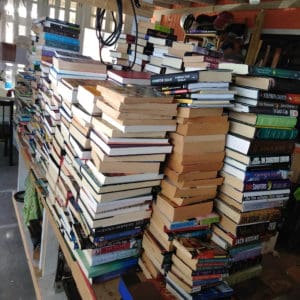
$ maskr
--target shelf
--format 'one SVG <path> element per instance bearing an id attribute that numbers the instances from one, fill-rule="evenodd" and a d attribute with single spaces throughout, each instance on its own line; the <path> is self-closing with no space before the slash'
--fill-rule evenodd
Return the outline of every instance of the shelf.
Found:
<path id="1" fill-rule="evenodd" d="M 220 40 L 218 35 L 214 33 L 188 33 L 184 35 L 184 41 L 185 43 L 190 41 L 191 40 L 203 41 L 204 38 L 211 38 L 215 40 L 215 46 L 217 50 L 219 49 L 220 45 Z"/>
<path id="2" fill-rule="evenodd" d="M 17 219 L 20 232 L 25 252 L 29 268 L 31 275 L 36 296 L 37 300 L 67 300 L 66 295 L 63 293 L 56 294 L 53 289 L 53 285 L 55 277 L 55 273 L 41 278 L 41 273 L 38 267 L 38 261 L 33 258 L 33 248 L 31 244 L 31 241 L 29 232 L 25 226 L 24 220 L 22 212 L 24 204 L 16 201 L 12 196 L 12 201 Z"/>
<path id="3" fill-rule="evenodd" d="M 49 219 L 51 226 L 58 241 L 67 263 L 71 271 L 77 287 L 82 299 L 87 300 L 91 299 L 112 300 L 119 300 L 120 296 L 118 292 L 118 286 L 119 280 L 118 278 L 104 283 L 91 285 L 81 270 L 79 265 L 73 257 L 71 251 L 68 246 L 59 229 L 53 216 L 52 215 L 45 198 L 39 186 L 34 181 L 37 191 L 38 195 L 45 210 Z M 35 174 L 35 164 L 31 161 L 27 151 L 23 148 L 24 144 L 21 139 L 20 140 L 17 133 L 16 138 L 19 152 L 22 156 L 24 160 L 26 167 Z M 38 291 L 37 296 L 37 300 L 44 299 L 44 292 L 39 291 L 39 286 L 37 277 L 34 274 L 34 270 L 31 266 L 32 271 L 31 272 L 34 284 Z M 20 231 L 24 226 L 22 221 L 20 218 Z M 32 265 L 29 260 L 30 254 L 28 251 L 28 257 L 27 257 L 29 266 Z M 24 246 L 28 244 L 25 239 L 23 240 Z M 41 299 L 41 295 L 43 296 Z M 18 220 L 19 223 L 19 217 Z"/>

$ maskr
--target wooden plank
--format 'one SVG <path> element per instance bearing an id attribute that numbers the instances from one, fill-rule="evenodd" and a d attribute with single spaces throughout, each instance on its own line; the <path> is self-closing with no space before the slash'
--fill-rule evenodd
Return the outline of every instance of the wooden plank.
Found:
<path id="1" fill-rule="evenodd" d="M 222 5 L 203 6 L 199 7 L 193 7 L 192 14 L 207 14 L 212 13 L 217 14 L 223 11 L 228 11 L 251 10 L 271 9 L 294 8 L 300 8 L 300 0 L 283 0 L 281 1 L 274 1 L 262 2 L 257 5 L 251 5 L 248 3 L 241 3 Z M 170 9 L 165 9 L 155 10 L 154 14 L 155 18 L 160 19 L 162 15 L 180 14 L 191 13 L 191 8 L 185 7 L 186 8 Z"/>
<path id="2" fill-rule="evenodd" d="M 109 11 L 116 11 L 118 10 L 116 1 L 106 0 L 76 0 L 76 2 L 93 6 L 108 10 Z M 142 16 L 150 18 L 153 16 L 154 6 L 154 5 L 140 1 L 141 7 L 135 9 L 138 16 Z M 122 0 L 123 2 L 123 14 L 133 15 L 133 10 L 131 5 L 131 1 L 126 0 Z"/>
<path id="3" fill-rule="evenodd" d="M 257 50 L 259 46 L 260 42 L 261 32 L 263 27 L 264 19 L 264 12 L 262 9 L 258 14 L 255 21 L 255 26 L 251 36 L 251 39 L 249 44 L 247 53 L 246 58 L 244 63 L 250 65 L 254 65 L 256 57 Z"/>
<path id="4" fill-rule="evenodd" d="M 26 232 L 25 233 L 26 228 L 24 225 L 23 219 L 21 214 L 21 210 L 18 206 L 18 203 L 12 197 L 12 200 L 20 232 L 25 252 L 33 284 L 37 300 L 42 300 L 42 298 L 41 291 L 39 286 L 38 279 L 33 261 L 32 254 L 29 247 L 30 247 L 28 243 L 28 238 Z"/>

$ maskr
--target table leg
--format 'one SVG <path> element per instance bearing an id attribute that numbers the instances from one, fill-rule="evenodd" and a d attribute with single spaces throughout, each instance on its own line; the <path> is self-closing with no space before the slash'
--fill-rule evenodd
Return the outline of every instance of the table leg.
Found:
<path id="1" fill-rule="evenodd" d="M 14 106 L 13 101 L 10 105 L 10 119 L 9 128 L 10 132 L 9 143 L 9 165 L 12 166 L 13 164 L 13 110 Z"/>

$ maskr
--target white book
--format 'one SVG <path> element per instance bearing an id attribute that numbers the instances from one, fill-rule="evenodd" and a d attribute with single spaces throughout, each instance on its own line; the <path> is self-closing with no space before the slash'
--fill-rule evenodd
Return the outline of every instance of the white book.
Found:
<path id="1" fill-rule="evenodd" d="M 170 153 L 171 153 L 172 149 L 172 145 L 154 146 L 127 147 L 124 144 L 124 147 L 119 147 L 113 148 L 108 145 L 98 136 L 92 131 L 91 134 L 90 138 L 108 155 L 114 156 L 129 155 L 149 154 Z"/>
<path id="2" fill-rule="evenodd" d="M 59 81 L 58 83 L 57 90 L 64 101 L 66 101 L 69 103 L 77 103 L 77 88 L 70 89 L 70 88 L 66 86 L 63 82 Z"/>
<path id="3" fill-rule="evenodd" d="M 120 199 L 113 201 L 102 203 L 98 203 L 88 191 L 82 188 L 81 188 L 79 193 L 80 195 L 81 200 L 85 203 L 96 213 L 104 212 L 106 211 L 130 206 L 143 204 L 143 203 L 152 201 L 153 197 L 151 194 L 133 197 L 122 199 Z"/>
<path id="4" fill-rule="evenodd" d="M 111 124 L 118 129 L 123 132 L 152 132 L 171 131 L 176 131 L 176 124 L 172 125 L 122 125 L 118 122 L 116 121 L 112 118 L 107 115 L 108 114 L 103 113 L 102 115 L 102 119 L 103 119 Z"/>
<path id="5" fill-rule="evenodd" d="M 70 135 L 70 143 L 78 157 L 85 160 L 87 159 L 91 159 L 91 150 L 89 149 L 90 150 L 83 149 L 75 139 Z"/>
<path id="6" fill-rule="evenodd" d="M 88 212 L 92 217 L 94 219 L 99 219 L 112 217 L 133 212 L 144 211 L 149 209 L 149 203 L 145 203 L 134 205 L 129 206 L 117 207 L 111 209 L 103 210 L 99 212 L 94 211 L 89 207 L 88 203 L 83 202 L 81 198 L 80 197 L 78 203 L 81 209 L 82 205 Z M 123 200 L 118 200 L 121 201 Z"/>
<path id="7" fill-rule="evenodd" d="M 90 169 L 99 182 L 103 185 L 108 184 L 118 184 L 123 183 L 134 182 L 150 180 L 158 180 L 163 179 L 164 174 L 150 173 L 144 173 L 132 174 L 116 175 L 112 176 L 109 174 L 104 174 L 97 170 L 92 161 L 88 161 L 87 164 Z"/>
<path id="8" fill-rule="evenodd" d="M 239 96 L 245 97 L 253 99 L 258 99 L 259 97 L 259 89 L 252 88 L 248 87 L 234 86 L 232 86 L 232 90 L 236 91 L 236 94 Z"/>

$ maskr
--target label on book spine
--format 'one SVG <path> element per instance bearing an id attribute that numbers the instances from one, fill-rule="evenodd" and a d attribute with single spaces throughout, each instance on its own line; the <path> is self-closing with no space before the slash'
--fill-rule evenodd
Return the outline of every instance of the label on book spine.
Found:
<path id="1" fill-rule="evenodd" d="M 273 181 L 269 180 L 256 182 L 249 182 L 245 183 L 244 187 L 244 191 L 260 191 L 273 190 L 290 188 L 291 183 L 290 182 L 288 179 L 287 180 L 283 180 Z"/>
<path id="2" fill-rule="evenodd" d="M 170 74 L 166 74 L 152 75 L 151 78 L 151 85 L 155 86 L 166 85 L 175 85 L 193 82 L 197 82 L 199 78 L 199 72 L 197 71 L 192 71 L 190 72 L 183 72 Z"/>

